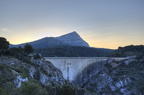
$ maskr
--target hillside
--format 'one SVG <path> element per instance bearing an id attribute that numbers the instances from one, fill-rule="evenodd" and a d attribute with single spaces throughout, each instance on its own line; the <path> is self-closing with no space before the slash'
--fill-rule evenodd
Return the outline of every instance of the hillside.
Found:
<path id="1" fill-rule="evenodd" d="M 131 58 L 127 60 L 119 61 L 115 61 L 114 59 L 111 63 L 103 65 L 101 64 L 93 64 L 84 69 L 77 77 L 76 83 L 80 85 L 81 85 L 81 87 L 85 88 L 90 91 L 97 93 L 99 94 L 97 95 L 144 95 L 144 74 L 144 54 L 143 57 L 138 58 Z"/>
<path id="2" fill-rule="evenodd" d="M 39 53 L 43 56 L 46 57 L 46 56 L 53 57 L 98 57 L 107 56 L 113 52 L 115 51 L 110 49 L 94 48 L 90 47 L 74 46 L 60 46 L 58 47 L 50 47 L 39 49 L 34 50 L 36 51 L 34 52 Z"/>
<path id="3" fill-rule="evenodd" d="M 55 68 L 51 63 L 47 61 L 42 58 L 36 58 L 30 57 L 32 58 L 27 57 L 25 61 L 20 60 L 12 56 L 0 56 L 0 95 L 97 95 L 70 83 L 63 78 L 62 73 L 59 69 Z"/>
<path id="4" fill-rule="evenodd" d="M 139 56 L 144 55 L 144 45 L 128 45 L 130 46 L 120 47 L 116 50 L 115 49 L 115 53 L 114 51 L 110 56 L 116 57 L 120 57 L 125 56 L 123 57 L 128 56 Z"/>
<path id="5" fill-rule="evenodd" d="M 97 64 L 93 64 L 84 69 L 77 77 L 75 81 L 76 83 L 82 87 L 87 89 L 88 90 L 99 94 L 100 95 L 144 95 L 144 90 L 143 92 L 144 86 L 144 82 L 143 84 L 144 78 L 144 51 L 144 47 L 143 45 L 133 46 L 135 45 L 131 45 L 129 46 L 121 47 L 112 53 L 113 57 L 117 56 L 116 55 L 121 57 L 122 56 L 127 56 L 128 59 L 122 61 L 114 60 L 110 60 L 112 61 L 108 64 L 103 65 L 98 63 Z"/>
<path id="6" fill-rule="evenodd" d="M 89 47 L 89 44 L 81 38 L 79 34 L 75 32 L 71 32 L 71 33 L 66 34 L 59 37 L 47 37 L 31 42 L 27 43 L 33 46 L 32 47 L 36 50 L 33 52 L 37 53 L 41 53 L 40 54 L 45 57 L 45 56 L 56 57 L 54 56 L 61 57 L 95 57 L 106 56 L 110 54 L 110 53 L 114 51 L 115 50 L 101 48 L 97 48 Z M 22 44 L 16 45 L 10 45 L 10 47 L 17 47 L 19 46 L 24 47 L 24 46 L 26 43 Z"/>
<path id="7" fill-rule="evenodd" d="M 75 32 L 71 32 L 73 33 L 70 33 L 63 35 L 59 37 L 46 37 L 35 41 L 29 42 L 28 43 L 29 45 L 30 43 L 33 47 L 34 48 L 36 49 L 41 48 L 51 47 L 64 46 L 82 46 L 89 47 L 88 43 L 83 40 L 79 35 L 79 34 Z M 27 43 L 22 43 L 24 44 L 12 45 L 9 46 L 11 47 L 16 47 L 21 46 L 22 47 Z"/>

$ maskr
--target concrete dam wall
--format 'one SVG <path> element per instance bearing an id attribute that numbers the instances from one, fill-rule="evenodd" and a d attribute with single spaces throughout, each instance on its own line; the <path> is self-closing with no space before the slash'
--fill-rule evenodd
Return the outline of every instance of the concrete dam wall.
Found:
<path id="1" fill-rule="evenodd" d="M 102 59 L 104 60 L 103 58 L 101 59 L 94 58 L 88 57 L 89 58 L 85 57 L 46 57 L 45 59 L 51 62 L 52 62 L 53 65 L 61 70 L 63 74 L 63 77 L 68 80 L 73 81 L 77 75 L 79 73 L 87 66 L 92 63 L 99 61 L 101 61 Z M 104 59 L 107 60 L 107 58 Z"/>
<path id="2" fill-rule="evenodd" d="M 66 80 L 73 81 L 74 81 L 78 74 L 79 74 L 87 67 L 91 64 L 98 64 L 96 63 L 100 64 L 103 64 L 104 61 L 104 65 L 106 63 L 108 63 L 112 60 L 122 60 L 126 58 L 117 58 L 101 57 L 45 57 L 46 60 L 51 62 L 54 66 L 62 71 L 63 75 L 63 76 Z M 103 63 L 100 63 L 101 62 Z"/>

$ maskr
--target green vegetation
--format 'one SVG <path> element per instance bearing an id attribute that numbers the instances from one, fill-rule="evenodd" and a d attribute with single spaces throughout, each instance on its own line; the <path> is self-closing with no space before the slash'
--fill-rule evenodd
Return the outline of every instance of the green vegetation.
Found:
<path id="1" fill-rule="evenodd" d="M 21 59 L 25 56 L 25 54 L 22 47 L 19 46 L 18 48 L 14 47 L 10 48 L 9 51 L 9 55 L 15 56 L 16 58 Z"/>
<path id="2" fill-rule="evenodd" d="M 5 39 L 7 38 L 0 37 L 0 48 L 1 50 L 5 50 L 9 48 L 9 42 Z"/>
<path id="3" fill-rule="evenodd" d="M 27 63 L 31 63 L 28 57 L 28 54 L 32 53 L 34 51 L 33 47 L 29 44 L 26 44 L 23 49 L 21 46 L 17 47 L 15 47 L 9 48 L 9 42 L 5 39 L 7 38 L 0 37 L 0 55 L 5 55 L 12 56 L 16 57 L 16 58 L 21 60 Z M 37 59 L 41 57 L 37 54 L 36 56 L 35 54 L 35 58 Z"/>
<path id="4" fill-rule="evenodd" d="M 63 85 L 61 89 L 60 90 L 60 95 L 76 95 L 76 87 L 67 85 Z"/>
<path id="5" fill-rule="evenodd" d="M 78 46 L 60 46 L 58 47 L 51 47 L 39 49 L 36 49 L 35 52 L 38 53 L 42 54 L 42 56 L 57 57 L 97 57 L 106 56 L 110 54 L 110 53 L 114 51 L 109 49 L 95 48 L 86 47 Z"/>
<path id="6" fill-rule="evenodd" d="M 54 86 L 50 85 L 46 87 L 48 92 L 48 95 L 98 95 L 95 93 L 93 93 L 86 90 L 75 85 L 71 84 L 65 84 L 61 86 L 60 85 Z"/>
<path id="7" fill-rule="evenodd" d="M 27 82 L 23 82 L 22 86 L 19 88 L 21 95 L 48 95 L 45 87 L 44 89 L 40 84 L 36 83 L 38 81 L 29 81 Z"/>
<path id="8" fill-rule="evenodd" d="M 24 52 L 28 54 L 32 53 L 34 51 L 33 47 L 29 44 L 26 44 L 24 47 Z"/>
<path id="9" fill-rule="evenodd" d="M 40 59 L 41 57 L 39 54 L 35 54 L 34 57 L 34 59 Z"/>
<path id="10" fill-rule="evenodd" d="M 6 54 L 9 47 L 9 42 L 5 39 L 7 38 L 1 37 L 0 38 L 0 55 L 5 54 Z"/>
<path id="11" fill-rule="evenodd" d="M 143 56 L 144 54 L 144 45 L 137 45 L 133 46 L 135 45 L 129 45 L 131 46 L 120 47 L 114 52 L 109 56 L 118 57 L 132 56 Z"/>

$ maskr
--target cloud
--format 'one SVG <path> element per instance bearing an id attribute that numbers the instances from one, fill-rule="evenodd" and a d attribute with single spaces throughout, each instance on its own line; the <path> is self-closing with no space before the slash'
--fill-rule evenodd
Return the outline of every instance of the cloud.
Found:
<path id="1" fill-rule="evenodd" d="M 7 28 L 0 28 L 0 32 L 9 32 L 7 33 L 11 32 L 11 30 Z"/>

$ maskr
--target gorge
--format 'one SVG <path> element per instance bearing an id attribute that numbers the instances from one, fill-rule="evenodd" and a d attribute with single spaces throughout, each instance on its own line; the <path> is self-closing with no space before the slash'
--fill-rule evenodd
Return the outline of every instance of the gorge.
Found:
<path id="1" fill-rule="evenodd" d="M 0 52 L 0 94 L 3 95 L 61 95 L 143 95 L 144 93 L 143 88 L 144 90 L 144 77 L 143 79 L 144 73 L 144 46 L 140 45 L 136 46 L 132 45 L 124 47 L 120 47 L 116 50 L 110 52 L 106 52 L 110 50 L 104 49 L 94 49 L 87 46 L 80 47 L 76 48 L 80 51 L 76 56 L 72 57 L 68 57 L 58 56 L 57 53 L 61 54 L 63 52 L 56 52 L 56 54 L 52 52 L 55 55 L 52 57 L 48 56 L 46 57 L 40 56 L 42 54 L 32 53 L 33 49 L 30 44 L 26 44 L 29 48 L 17 46 L 9 48 L 7 46 L 9 43 L 3 38 L 1 38 L 2 42 L 0 44 L 5 45 L 2 43 L 6 42 L 6 48 L 1 47 Z M 70 54 L 72 53 L 75 47 L 67 46 L 65 54 Z M 97 53 L 101 54 L 105 56 L 105 54 L 110 54 L 106 57 L 98 57 Z M 88 56 L 84 55 L 86 53 L 90 53 L 95 56 Z M 47 53 L 47 49 L 40 48 L 45 52 Z M 58 47 L 49 47 L 54 50 Z M 26 49 L 30 50 L 30 52 L 27 52 Z M 84 56 L 79 56 L 83 54 Z M 70 49 L 72 52 L 69 52 Z M 36 44 L 39 45 L 41 44 Z"/>

